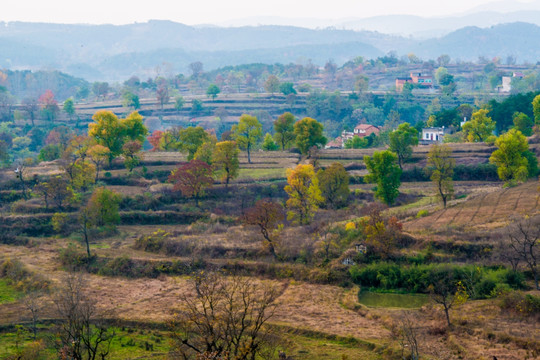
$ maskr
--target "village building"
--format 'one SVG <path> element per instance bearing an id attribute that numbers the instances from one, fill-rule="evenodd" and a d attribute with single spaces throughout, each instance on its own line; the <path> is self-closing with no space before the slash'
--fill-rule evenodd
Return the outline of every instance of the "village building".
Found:
<path id="1" fill-rule="evenodd" d="M 329 142 L 325 145 L 325 149 L 340 149 L 344 147 L 343 141 L 341 137 L 338 137 L 334 140 Z"/>
<path id="2" fill-rule="evenodd" d="M 376 126 L 368 124 L 359 124 L 354 128 L 352 132 L 344 131 L 342 132 L 341 136 L 330 142 L 326 144 L 325 149 L 340 148 L 344 148 L 346 142 L 356 136 L 361 138 L 369 136 L 372 134 L 378 135 L 380 131 L 380 128 Z"/>
<path id="3" fill-rule="evenodd" d="M 403 91 L 403 87 L 405 83 L 411 83 L 416 85 L 422 88 L 433 88 L 433 78 L 431 75 L 427 75 L 420 73 L 415 73 L 411 72 L 409 77 L 400 77 L 396 78 L 396 84 L 395 82 L 396 91 L 400 92 Z"/>
<path id="4" fill-rule="evenodd" d="M 426 145 L 436 143 L 442 143 L 445 133 L 445 128 L 443 127 L 431 127 L 429 128 L 423 128 L 422 130 L 422 134 L 421 138 L 419 142 L 422 145 Z"/>

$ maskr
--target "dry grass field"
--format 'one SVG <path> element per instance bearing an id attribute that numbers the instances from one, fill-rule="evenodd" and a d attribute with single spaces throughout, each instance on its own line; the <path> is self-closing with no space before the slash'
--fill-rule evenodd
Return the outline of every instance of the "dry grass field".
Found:
<path id="1" fill-rule="evenodd" d="M 538 184 L 535 180 L 522 185 L 510 188 L 488 189 L 484 192 L 479 192 L 471 196 L 465 201 L 434 212 L 428 216 L 407 222 L 405 226 L 407 230 L 413 231 L 418 230 L 439 230 L 450 227 L 459 227 L 480 229 L 484 229 L 498 227 L 506 225 L 513 217 L 536 213 L 539 209 L 539 196 L 537 190 Z"/>

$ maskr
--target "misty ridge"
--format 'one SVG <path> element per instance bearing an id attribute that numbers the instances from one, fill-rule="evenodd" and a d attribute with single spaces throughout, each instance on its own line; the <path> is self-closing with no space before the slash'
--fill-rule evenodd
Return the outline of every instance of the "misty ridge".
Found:
<path id="1" fill-rule="evenodd" d="M 525 11 L 505 14 L 486 12 L 443 18 L 425 18 L 402 15 L 382 16 L 344 22 L 335 27 L 312 29 L 297 26 L 273 25 L 222 27 L 208 25 L 192 26 L 161 20 L 125 25 L 76 25 L 20 22 L 0 23 L 0 68 L 15 70 L 58 70 L 92 81 L 119 81 L 134 75 L 143 77 L 155 75 L 157 67 L 173 73 L 187 73 L 189 63 L 203 61 L 206 71 L 229 65 L 252 63 L 300 63 L 309 61 L 319 66 L 331 58 L 338 66 L 358 56 L 371 59 L 383 56 L 391 51 L 400 56 L 412 53 L 422 59 L 434 59 L 445 53 L 457 61 L 475 61 L 480 57 L 491 58 L 512 56 L 519 63 L 535 63 L 540 56 L 540 11 Z M 298 20 L 302 26 L 306 22 Z"/>

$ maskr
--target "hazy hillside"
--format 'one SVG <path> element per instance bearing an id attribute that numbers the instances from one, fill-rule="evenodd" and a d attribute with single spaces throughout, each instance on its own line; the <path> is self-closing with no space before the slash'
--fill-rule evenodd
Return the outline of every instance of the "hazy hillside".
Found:
<path id="1" fill-rule="evenodd" d="M 444 53 L 449 54 L 454 58 L 458 58 L 462 60 L 477 60 L 479 56 L 484 56 L 487 58 L 492 58 L 497 56 L 503 58 L 510 54 L 516 57 L 518 62 L 526 61 L 535 63 L 540 57 L 540 27 L 532 24 L 522 23 L 514 23 L 498 25 L 487 29 L 483 29 L 476 27 L 469 27 L 461 29 L 438 39 L 432 39 L 420 42 L 409 50 L 413 52 L 418 56 L 428 58 Z"/>
<path id="2" fill-rule="evenodd" d="M 518 23 L 499 25 L 489 28 L 467 27 L 438 38 L 419 40 L 367 31 L 340 30 L 333 28 L 315 30 L 289 26 L 268 26 L 225 28 L 212 26 L 194 27 L 168 21 L 152 21 L 121 26 L 107 25 L 69 25 L 15 22 L 7 24 L 0 22 L 0 67 L 11 69 L 57 69 L 90 80 L 123 80 L 132 75 L 146 76 L 155 74 L 156 67 L 166 65 L 167 69 L 176 73 L 187 73 L 189 63 L 202 60 L 206 71 L 219 67 L 254 62 L 271 64 L 276 62 L 285 63 L 310 60 L 321 67 L 330 58 L 340 65 L 357 56 L 375 58 L 395 49 L 399 55 L 414 53 L 424 59 L 434 59 L 445 53 L 455 59 L 475 60 L 480 56 L 490 57 L 513 55 L 520 61 L 536 62 L 540 54 L 539 40 L 540 28 L 535 24 Z M 421 23 L 418 17 L 395 17 L 395 27 L 404 22 Z M 390 24 L 389 17 L 384 17 L 379 25 Z"/>
<path id="3" fill-rule="evenodd" d="M 372 17 L 363 19 L 357 19 L 340 23 L 336 26 L 346 29 L 376 31 L 389 34 L 411 35 L 419 38 L 426 38 L 446 35 L 451 32 L 469 26 L 475 26 L 483 28 L 505 23 L 518 22 L 526 22 L 540 26 L 540 11 L 519 11 L 507 13 L 503 13 L 492 11 L 483 11 L 461 16 L 439 17 L 428 18 L 424 17 L 409 15 L 392 15 Z"/>

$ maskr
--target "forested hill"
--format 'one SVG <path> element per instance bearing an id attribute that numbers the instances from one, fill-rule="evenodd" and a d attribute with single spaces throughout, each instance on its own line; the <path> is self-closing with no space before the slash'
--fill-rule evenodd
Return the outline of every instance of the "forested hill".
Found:
<path id="1" fill-rule="evenodd" d="M 72 25 L 14 22 L 0 24 L 0 68 L 19 69 L 27 68 L 34 69 L 53 68 L 90 80 L 122 80 L 132 75 L 145 76 L 155 76 L 156 67 L 166 68 L 174 73 L 187 73 L 188 65 L 195 61 L 203 61 L 206 71 L 221 66 L 242 64 L 247 62 L 282 63 L 312 60 L 313 64 L 322 65 L 331 58 L 339 65 L 357 56 L 376 58 L 394 49 L 400 56 L 413 52 L 425 59 L 435 58 L 444 53 L 461 60 L 475 60 L 480 56 L 504 58 L 510 54 L 520 61 L 536 62 L 539 57 L 540 48 L 538 43 L 540 27 L 530 24 L 518 23 L 495 26 L 487 29 L 473 28 L 464 28 L 441 38 L 423 41 L 373 32 L 331 29 L 316 30 L 289 26 L 268 26 L 220 28 L 211 26 L 195 27 L 167 21 L 148 21 L 150 22 L 118 26 L 110 25 Z"/>

